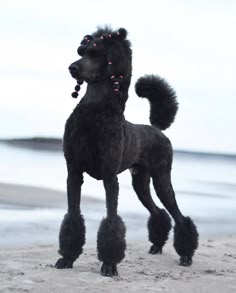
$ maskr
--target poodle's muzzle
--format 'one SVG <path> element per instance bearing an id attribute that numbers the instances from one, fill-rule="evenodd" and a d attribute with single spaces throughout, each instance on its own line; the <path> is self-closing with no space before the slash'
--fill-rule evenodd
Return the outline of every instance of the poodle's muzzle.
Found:
<path id="1" fill-rule="evenodd" d="M 92 82 L 100 75 L 99 70 L 100 63 L 99 62 L 95 63 L 93 59 L 92 61 L 91 58 L 85 57 L 84 57 L 76 61 L 69 66 L 69 69 L 71 76 L 77 80 L 83 80 L 87 82 Z"/>
<path id="2" fill-rule="evenodd" d="M 78 78 L 79 73 L 80 69 L 79 71 L 79 67 L 77 63 L 78 62 L 75 62 L 71 64 L 68 69 L 69 69 L 71 76 L 76 79 Z"/>
<path id="3" fill-rule="evenodd" d="M 72 63 L 69 67 L 69 69 L 71 76 L 77 80 L 89 80 L 90 74 L 91 69 L 93 64 L 92 63 L 89 59 L 84 57 Z"/>

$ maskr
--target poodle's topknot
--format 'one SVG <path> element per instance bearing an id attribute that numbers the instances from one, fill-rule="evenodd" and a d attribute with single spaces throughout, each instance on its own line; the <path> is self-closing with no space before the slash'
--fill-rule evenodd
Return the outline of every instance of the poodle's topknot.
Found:
<path id="1" fill-rule="evenodd" d="M 95 52 L 100 50 L 106 48 L 108 52 L 107 56 L 108 58 L 107 62 L 108 66 L 108 70 L 112 84 L 114 92 L 119 92 L 121 88 L 121 82 L 123 82 L 125 77 L 128 76 L 130 77 L 131 66 L 127 65 L 121 66 L 125 63 L 120 62 L 119 55 L 116 50 L 110 48 L 114 48 L 113 45 L 117 46 L 116 45 L 124 51 L 130 62 L 132 57 L 131 43 L 126 38 L 128 34 L 126 28 L 120 28 L 117 30 L 112 30 L 110 27 L 106 26 L 104 27 L 98 27 L 96 32 L 95 32 L 90 35 L 85 35 L 80 44 L 79 48 L 77 49 L 77 53 L 82 57 L 89 51 Z M 72 97 L 76 98 L 78 95 L 77 89 L 74 90 L 76 91 L 72 93 Z"/>
<path id="2" fill-rule="evenodd" d="M 86 35 L 81 42 L 79 47 L 77 50 L 78 54 L 81 56 L 83 56 L 85 54 L 86 50 L 89 46 L 93 46 L 96 47 L 97 43 L 101 42 L 102 41 L 110 41 L 119 40 L 121 41 L 126 40 L 127 34 L 127 30 L 123 28 L 118 29 L 120 30 L 113 31 L 110 27 L 106 26 L 103 28 L 99 27 L 96 32 L 95 32 L 91 35 Z"/>
<path id="3" fill-rule="evenodd" d="M 118 30 L 119 36 L 120 38 L 124 40 L 125 38 L 126 40 L 127 34 L 127 30 L 123 28 L 121 28 Z"/>
<path id="4" fill-rule="evenodd" d="M 107 40 L 125 40 L 127 36 L 127 30 L 123 28 L 118 29 L 120 30 L 115 30 L 115 31 L 111 28 L 107 26 L 103 27 L 105 28 L 98 27 L 97 31 L 92 34 L 93 37 L 96 38 L 101 38 Z"/>
<path id="5" fill-rule="evenodd" d="M 86 45 L 80 45 L 77 50 L 78 55 L 83 56 L 85 53 L 87 48 Z"/>

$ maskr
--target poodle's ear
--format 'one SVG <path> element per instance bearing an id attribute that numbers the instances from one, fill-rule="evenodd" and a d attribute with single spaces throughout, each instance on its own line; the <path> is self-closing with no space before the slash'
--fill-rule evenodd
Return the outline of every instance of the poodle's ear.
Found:
<path id="1" fill-rule="evenodd" d="M 126 76 L 127 74 L 131 69 L 131 57 L 127 55 L 125 51 L 117 51 L 116 48 L 110 48 L 108 52 L 108 72 L 109 76 Z"/>
<path id="2" fill-rule="evenodd" d="M 115 32 L 114 31 L 112 35 L 108 40 L 108 73 L 112 76 L 121 76 L 125 77 L 130 71 L 131 73 L 131 67 L 132 51 L 130 47 L 131 46 L 130 42 L 126 39 L 127 34 L 127 30 L 123 28 L 121 28 Z"/>
<path id="3" fill-rule="evenodd" d="M 121 28 L 118 30 L 119 38 L 123 40 L 126 39 L 127 35 L 127 30 L 125 28 Z"/>

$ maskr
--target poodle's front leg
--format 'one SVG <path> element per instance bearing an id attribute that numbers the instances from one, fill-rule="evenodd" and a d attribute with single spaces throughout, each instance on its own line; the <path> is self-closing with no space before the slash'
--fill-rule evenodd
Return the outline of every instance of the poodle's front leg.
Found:
<path id="1" fill-rule="evenodd" d="M 104 276 L 113 276 L 118 275 L 117 267 L 117 263 L 121 262 L 125 255 L 126 244 L 125 239 L 126 228 L 121 218 L 117 213 L 118 198 L 119 188 L 117 176 L 110 176 L 103 180 L 106 193 L 106 197 L 107 217 L 103 219 L 98 230 L 97 241 L 98 259 L 103 262 L 101 269 L 101 274 Z"/>
<path id="2" fill-rule="evenodd" d="M 59 243 L 60 247 L 58 252 L 63 258 L 59 258 L 54 267 L 61 269 L 66 268 L 72 268 L 74 262 L 79 256 L 82 252 L 82 248 L 85 242 L 85 226 L 83 216 L 81 215 L 80 208 L 81 186 L 83 182 L 83 177 L 82 173 L 68 168 L 67 190 L 68 204 L 68 211 L 65 215 L 61 225 L 59 236 Z"/>

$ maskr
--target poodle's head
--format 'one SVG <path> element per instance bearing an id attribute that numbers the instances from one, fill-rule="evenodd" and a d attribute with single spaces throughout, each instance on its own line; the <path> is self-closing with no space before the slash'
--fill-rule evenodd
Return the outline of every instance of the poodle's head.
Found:
<path id="1" fill-rule="evenodd" d="M 113 84 L 114 91 L 122 90 L 122 83 L 130 83 L 131 74 L 132 52 L 130 46 L 131 46 L 130 42 L 126 39 L 127 33 L 126 29 L 121 28 L 117 31 L 114 31 L 107 27 L 103 28 L 99 28 L 96 32 L 91 35 L 86 35 L 82 41 L 78 49 L 78 54 L 82 57 L 78 60 L 70 65 L 69 70 L 73 78 L 77 80 L 80 85 L 84 80 L 89 84 L 97 82 L 102 82 L 108 80 Z"/>

